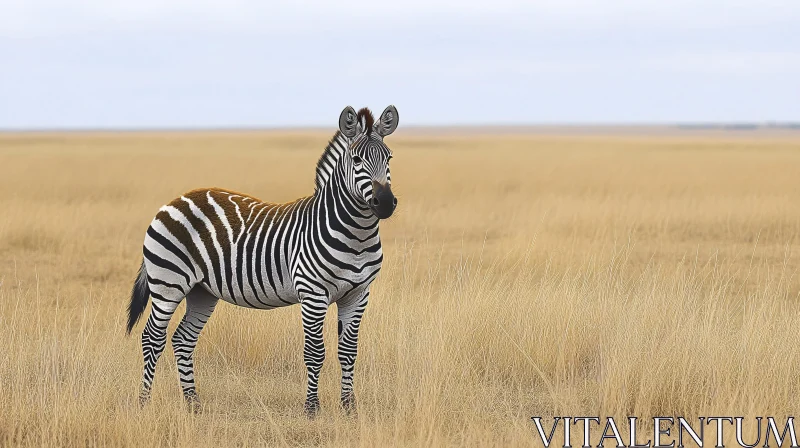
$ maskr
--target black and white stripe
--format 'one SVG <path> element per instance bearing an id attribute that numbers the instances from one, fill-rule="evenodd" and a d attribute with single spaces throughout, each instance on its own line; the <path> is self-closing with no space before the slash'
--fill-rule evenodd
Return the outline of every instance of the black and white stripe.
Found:
<path id="1" fill-rule="evenodd" d="M 156 364 L 165 347 L 167 325 L 179 303 L 186 297 L 187 310 L 172 338 L 181 385 L 187 400 L 193 407 L 198 405 L 193 368 L 193 354 L 199 335 L 219 300 L 250 308 L 269 309 L 300 303 L 304 335 L 304 359 L 307 369 L 306 413 L 313 416 L 320 410 L 317 394 L 318 378 L 325 356 L 322 334 L 323 321 L 329 305 L 336 302 L 338 310 L 338 356 L 342 369 L 341 398 L 346 411 L 354 409 L 353 377 L 359 326 L 369 298 L 369 286 L 379 272 L 383 258 L 379 233 L 379 220 L 390 217 L 398 203 L 391 191 L 389 165 L 391 153 L 382 140 L 396 129 L 398 118 L 396 109 L 389 105 L 376 124 L 368 108 L 356 112 L 348 106 L 340 116 L 340 129 L 330 142 L 317 165 L 316 189 L 314 195 L 283 204 L 266 203 L 247 195 L 216 188 L 193 190 L 162 207 L 147 230 L 143 248 L 144 260 L 133 289 L 129 310 L 128 333 L 144 311 L 149 297 L 153 297 L 151 311 L 142 335 L 144 368 L 140 399 L 144 403 L 149 397 Z"/>

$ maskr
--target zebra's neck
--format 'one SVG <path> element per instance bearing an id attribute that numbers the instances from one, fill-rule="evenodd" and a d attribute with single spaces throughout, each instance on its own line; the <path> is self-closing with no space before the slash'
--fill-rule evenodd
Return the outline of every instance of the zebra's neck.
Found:
<path id="1" fill-rule="evenodd" d="M 379 221 L 368 207 L 352 195 L 346 185 L 347 179 L 342 165 L 337 165 L 334 169 L 323 187 L 317 191 L 314 197 L 314 209 L 318 219 L 326 222 L 320 224 L 325 226 L 347 238 L 353 249 L 358 249 L 373 246 L 378 240 Z"/>
<path id="2" fill-rule="evenodd" d="M 347 149 L 348 145 L 347 138 L 338 130 L 329 143 L 318 161 L 316 169 L 316 179 L 315 194 L 318 194 L 327 184 L 336 170 L 340 159 Z"/>

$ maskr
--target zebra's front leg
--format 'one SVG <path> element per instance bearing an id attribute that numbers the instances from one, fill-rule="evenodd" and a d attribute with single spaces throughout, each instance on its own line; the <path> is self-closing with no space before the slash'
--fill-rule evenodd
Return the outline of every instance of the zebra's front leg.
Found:
<path id="1" fill-rule="evenodd" d="M 307 370 L 307 394 L 304 409 L 307 416 L 312 419 L 319 413 L 320 407 L 318 395 L 318 384 L 319 376 L 325 357 L 325 351 L 323 339 L 323 325 L 328 306 L 326 297 L 307 297 L 302 300 L 301 311 L 304 333 L 304 360 Z"/>
<path id="2" fill-rule="evenodd" d="M 338 358 L 342 369 L 341 392 L 341 404 L 346 413 L 350 414 L 356 412 L 356 401 L 353 386 L 354 368 L 357 354 L 358 340 L 358 334 L 362 317 L 368 301 L 369 292 L 367 288 L 363 293 L 353 295 L 352 299 L 341 301 L 337 304 L 338 312 Z"/>

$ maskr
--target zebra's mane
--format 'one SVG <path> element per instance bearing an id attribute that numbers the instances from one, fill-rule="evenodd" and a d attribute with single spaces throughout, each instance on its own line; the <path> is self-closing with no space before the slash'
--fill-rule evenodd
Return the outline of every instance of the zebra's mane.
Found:
<path id="1" fill-rule="evenodd" d="M 347 150 L 348 144 L 347 138 L 338 130 L 329 143 L 318 161 L 316 169 L 316 192 L 320 191 L 326 184 L 330 178 L 342 155 Z"/>
<path id="2" fill-rule="evenodd" d="M 370 132 L 373 130 L 374 122 L 374 118 L 371 112 L 368 108 L 364 107 L 358 111 L 357 116 L 357 120 L 360 124 L 362 128 L 362 132 Z"/>
<path id="3" fill-rule="evenodd" d="M 316 186 L 315 193 L 321 190 L 326 184 L 330 178 L 340 159 L 342 154 L 346 151 L 349 145 L 347 137 L 338 130 L 329 143 L 318 161 L 316 169 Z M 359 124 L 361 132 L 371 132 L 374 125 L 374 118 L 371 112 L 368 108 L 361 108 L 357 114 L 357 121 Z"/>

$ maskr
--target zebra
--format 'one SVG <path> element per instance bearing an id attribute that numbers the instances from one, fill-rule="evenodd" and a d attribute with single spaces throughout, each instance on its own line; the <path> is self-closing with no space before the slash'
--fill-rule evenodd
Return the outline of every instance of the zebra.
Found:
<path id="1" fill-rule="evenodd" d="M 303 357 L 307 372 L 307 387 L 304 411 L 311 419 L 319 413 L 318 380 L 325 356 L 323 340 L 323 323 L 328 307 L 335 302 L 338 310 L 338 357 L 341 367 L 341 406 L 348 414 L 357 410 L 353 382 L 359 327 L 368 302 L 370 286 L 380 271 L 383 258 L 378 221 L 391 217 L 399 202 L 392 192 L 389 165 L 392 153 L 382 140 L 398 128 L 398 112 L 394 106 L 387 107 L 376 122 L 369 109 L 355 110 L 349 106 L 341 112 L 338 129 L 317 163 L 314 195 L 281 204 L 263 202 L 249 195 L 218 188 L 191 190 L 161 208 L 146 231 L 141 266 L 133 286 L 128 311 L 127 334 L 131 333 L 152 297 L 151 312 L 143 330 L 141 340 L 144 363 L 139 399 L 142 406 L 149 401 L 156 364 L 166 345 L 166 330 L 171 317 L 181 301 L 186 298 L 186 311 L 171 339 L 184 398 L 192 411 L 200 411 L 200 402 L 195 388 L 193 354 L 200 334 L 220 299 L 239 306 L 258 309 L 271 309 L 300 303 L 304 336 Z"/>

